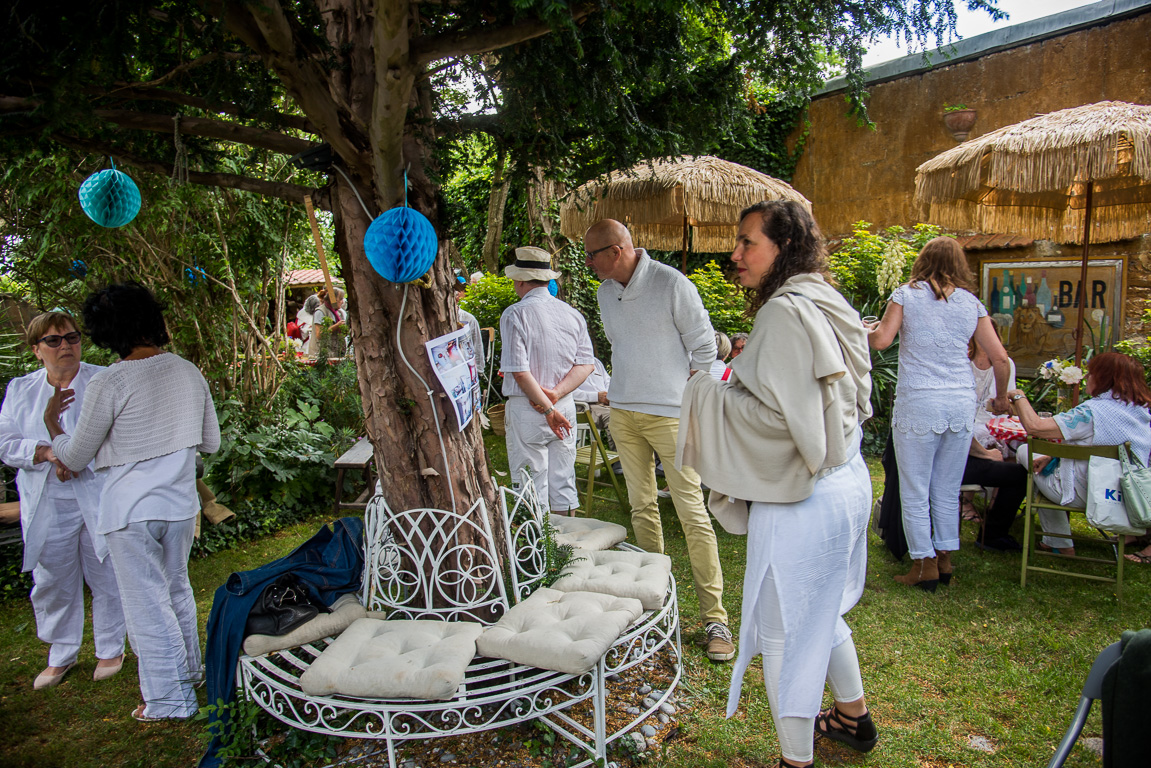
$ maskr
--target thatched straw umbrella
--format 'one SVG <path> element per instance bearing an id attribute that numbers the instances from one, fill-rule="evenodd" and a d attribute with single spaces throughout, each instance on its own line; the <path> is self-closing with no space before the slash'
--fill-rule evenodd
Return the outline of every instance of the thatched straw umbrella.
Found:
<path id="1" fill-rule="evenodd" d="M 561 204 L 561 230 L 568 238 L 579 239 L 592 224 L 604 218 L 616 219 L 628 225 L 637 245 L 650 249 L 663 250 L 683 249 L 683 270 L 688 250 L 706 253 L 728 251 L 733 247 L 741 210 L 757 202 L 781 199 L 798 201 L 810 210 L 810 202 L 786 183 L 750 168 L 709 156 L 687 157 L 645 162 L 588 182 L 571 192 Z"/>
<path id="2" fill-rule="evenodd" d="M 1086 283 L 1090 241 L 1106 242 L 1135 237 L 1151 231 L 1151 106 L 1114 102 L 1102 102 L 1043 115 L 993 131 L 945 152 L 919 166 L 916 178 L 916 200 L 929 204 L 928 221 L 954 231 L 972 230 L 1020 235 L 1062 243 L 1083 243 L 1082 284 Z M 1081 360 L 1084 301 L 1079 301 L 1075 363 Z"/>

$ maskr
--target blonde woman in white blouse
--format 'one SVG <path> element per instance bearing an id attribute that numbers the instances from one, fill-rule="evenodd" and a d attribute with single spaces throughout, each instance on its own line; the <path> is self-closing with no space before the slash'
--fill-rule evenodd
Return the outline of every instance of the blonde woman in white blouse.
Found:
<path id="1" fill-rule="evenodd" d="M 73 470 L 95 460 L 96 471 L 104 476 L 97 532 L 106 538 L 121 595 L 129 637 L 139 657 L 139 679 L 144 702 L 131 715 L 141 721 L 190 718 L 199 708 L 193 687 L 202 673 L 195 599 L 188 579 L 187 564 L 200 505 L 194 485 L 196 451 L 211 453 L 219 448 L 219 427 L 207 383 L 193 364 L 160 348 L 169 341 L 160 305 L 148 290 L 138 283 L 115 284 L 89 296 L 83 310 L 84 323 L 94 344 L 115 351 L 122 360 L 92 377 L 73 434 L 64 434 L 59 423 L 59 412 L 73 402 L 72 391 L 57 389 L 44 412 L 44 423 L 53 439 L 52 449 L 64 465 Z"/>
<path id="2" fill-rule="evenodd" d="M 115 577 L 104 539 L 95 532 L 102 481 L 88 464 L 72 472 L 56 458 L 41 416 L 56 387 L 72 388 L 79 403 L 89 382 L 103 368 L 81 362 L 81 337 L 70 314 L 57 311 L 39 315 L 28 324 L 27 341 L 44 368 L 9 382 L 0 412 L 0 460 L 17 470 L 24 552 L 23 571 L 32 570 L 34 585 L 31 594 L 39 638 L 50 645 L 48 665 L 34 680 L 34 690 L 56 687 L 77 662 L 83 638 L 85 582 L 92 592 L 93 632 L 97 662 L 92 678 L 98 681 L 112 677 L 121 669 L 124 656 L 125 623 Z M 66 428 L 73 429 L 79 410 L 76 406 L 63 414 Z"/>

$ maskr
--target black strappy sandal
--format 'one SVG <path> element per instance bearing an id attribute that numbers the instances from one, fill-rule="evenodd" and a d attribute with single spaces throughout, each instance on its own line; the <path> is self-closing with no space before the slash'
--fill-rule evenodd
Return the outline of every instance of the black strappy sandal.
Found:
<path id="1" fill-rule="evenodd" d="M 825 737 L 845 744 L 858 752 L 865 753 L 874 748 L 878 741 L 878 733 L 869 711 L 859 718 L 847 716 L 834 706 L 819 713 L 815 720 L 814 729 L 816 737 Z"/>
<path id="2" fill-rule="evenodd" d="M 781 756 L 779 760 L 779 768 L 811 768 L 814 766 L 814 762 L 805 766 L 801 766 L 793 763 Z"/>

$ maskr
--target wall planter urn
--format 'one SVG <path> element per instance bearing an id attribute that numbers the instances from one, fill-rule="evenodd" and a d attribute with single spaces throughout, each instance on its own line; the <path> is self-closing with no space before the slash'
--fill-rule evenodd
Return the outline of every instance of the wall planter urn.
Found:
<path id="1" fill-rule="evenodd" d="M 977 114 L 975 109 L 945 110 L 943 117 L 944 124 L 955 140 L 961 142 L 966 140 L 976 121 Z"/>

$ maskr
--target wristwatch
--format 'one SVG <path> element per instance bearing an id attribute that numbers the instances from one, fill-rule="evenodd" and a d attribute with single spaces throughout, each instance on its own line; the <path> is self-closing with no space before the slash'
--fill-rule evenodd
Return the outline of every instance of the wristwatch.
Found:
<path id="1" fill-rule="evenodd" d="M 1015 402 L 1021 399 L 1026 399 L 1026 396 L 1022 394 L 1017 394 L 1013 396 L 1008 399 L 1012 402 Z"/>
<path id="2" fill-rule="evenodd" d="M 555 406 L 553 405 L 546 410 L 541 413 L 545 416 L 545 417 L 555 410 Z"/>

